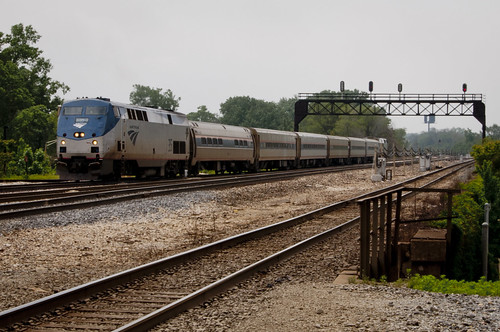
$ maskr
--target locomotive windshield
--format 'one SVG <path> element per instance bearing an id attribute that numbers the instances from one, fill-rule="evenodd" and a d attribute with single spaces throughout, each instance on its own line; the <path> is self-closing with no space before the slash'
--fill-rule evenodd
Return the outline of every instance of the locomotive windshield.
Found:
<path id="1" fill-rule="evenodd" d="M 85 114 L 88 115 L 105 115 L 107 111 L 107 107 L 105 106 L 87 106 L 85 109 Z M 77 106 L 67 106 L 63 108 L 63 115 L 82 115 L 83 113 L 83 107 Z"/>
<path id="2" fill-rule="evenodd" d="M 83 110 L 83 107 L 75 107 L 67 106 L 63 108 L 63 114 L 66 115 L 81 115 Z"/>
<path id="3" fill-rule="evenodd" d="M 105 106 L 87 106 L 86 109 L 86 115 L 105 115 L 107 110 L 107 107 Z"/>

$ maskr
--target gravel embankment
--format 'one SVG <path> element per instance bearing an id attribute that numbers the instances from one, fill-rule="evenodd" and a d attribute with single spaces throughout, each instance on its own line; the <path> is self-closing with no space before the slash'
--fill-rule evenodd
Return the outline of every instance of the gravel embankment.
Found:
<path id="1" fill-rule="evenodd" d="M 217 191 L 210 191 L 136 200 L 108 206 L 56 213 L 45 216 L 3 221 L 0 227 L 0 311 L 103 276 L 225 237 L 291 217 L 324 205 L 386 185 L 369 181 L 371 170 L 306 177 L 299 179 Z M 171 320 L 158 330 L 227 331 L 246 331 L 263 330 L 286 331 L 294 330 L 359 331 L 411 330 L 420 331 L 490 331 L 500 329 L 499 298 L 433 294 L 405 289 L 359 285 L 332 285 L 333 279 L 347 266 L 356 264 L 358 248 L 358 233 L 354 230 L 341 239 L 329 241 L 259 275 L 204 305 L 204 310 L 193 309 Z M 397 181 L 418 175 L 417 165 L 411 172 L 408 167 L 404 178 L 400 169 L 393 179 Z"/>

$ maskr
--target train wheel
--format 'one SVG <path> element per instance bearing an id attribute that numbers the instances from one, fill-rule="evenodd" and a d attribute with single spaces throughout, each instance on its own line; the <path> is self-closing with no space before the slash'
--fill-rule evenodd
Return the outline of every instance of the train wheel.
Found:
<path id="1" fill-rule="evenodd" d="M 190 174 L 193 176 L 198 176 L 199 174 L 199 166 L 197 162 L 196 165 L 192 166 L 190 169 Z"/>

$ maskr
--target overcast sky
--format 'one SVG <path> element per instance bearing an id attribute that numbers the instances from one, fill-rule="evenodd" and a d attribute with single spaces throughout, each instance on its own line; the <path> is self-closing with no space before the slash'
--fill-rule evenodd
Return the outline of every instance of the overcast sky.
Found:
<path id="1" fill-rule="evenodd" d="M 396 93 L 398 83 L 403 83 L 403 93 L 461 93 L 462 82 L 468 83 L 468 92 L 485 95 L 487 125 L 500 124 L 500 0 L 421 0 L 417 1 L 389 0 L 366 1 L 346 0 L 275 0 L 142 0 L 138 1 L 118 0 L 79 1 L 61 0 L 0 0 L 0 32 L 9 33 L 13 24 L 32 25 L 42 37 L 37 45 L 53 65 L 51 77 L 68 85 L 72 90 L 63 97 L 67 100 L 85 96 L 92 97 L 101 96 L 128 103 L 134 83 L 171 90 L 181 99 L 179 111 L 186 113 L 196 111 L 198 106 L 206 105 L 211 113 L 217 113 L 221 103 L 234 96 L 248 96 L 269 101 L 291 98 L 300 93 L 321 91 L 327 89 L 338 91 L 340 82 L 345 81 L 346 89 L 368 90 L 368 82 L 373 80 L 375 93 Z M 476 132 L 482 130 L 479 122 L 471 117 L 436 117 L 436 128 L 467 127 Z M 395 128 L 406 128 L 408 133 L 428 130 L 423 117 L 391 117 Z"/>

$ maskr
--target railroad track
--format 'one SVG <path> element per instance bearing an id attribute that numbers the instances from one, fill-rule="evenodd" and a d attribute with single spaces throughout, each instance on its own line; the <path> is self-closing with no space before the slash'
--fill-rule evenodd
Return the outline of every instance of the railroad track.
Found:
<path id="1" fill-rule="evenodd" d="M 18 186 L 13 185 L 6 187 L 2 187 L 2 193 L 0 193 L 0 220 L 19 217 L 102 205 L 129 200 L 155 196 L 167 195 L 182 192 L 252 184 L 262 182 L 283 180 L 300 176 L 313 175 L 350 170 L 368 168 L 372 166 L 365 164 L 322 168 L 316 169 L 304 169 L 289 171 L 267 172 L 263 173 L 201 178 L 192 178 L 176 180 L 143 181 L 127 183 L 99 184 L 95 182 L 75 183 L 75 187 L 65 182 L 61 188 L 59 183 L 52 187 L 48 184 L 39 189 L 40 184 L 27 186 L 27 190 L 19 190 Z"/>
<path id="2" fill-rule="evenodd" d="M 255 174 L 225 175 L 216 177 L 212 176 L 175 180 L 137 181 L 128 182 L 110 183 L 95 181 L 76 182 L 58 181 L 51 183 L 43 183 L 20 185 L 3 185 L 0 194 L 0 220 L 6 219 L 95 206 L 108 204 L 147 197 L 166 195 L 182 192 L 218 188 L 226 186 L 233 186 L 253 184 L 261 182 L 282 180 L 300 176 L 313 175 L 359 169 L 372 168 L 371 164 L 364 164 L 360 165 L 349 165 L 310 169 L 303 169 L 287 171 L 265 172 Z M 403 161 L 396 161 L 396 165 L 402 165 Z"/>
<path id="3" fill-rule="evenodd" d="M 421 180 L 425 177 L 420 176 L 381 190 L 330 205 L 303 215 L 194 249 L 55 294 L 51 296 L 0 313 L 0 328 L 15 324 L 16 329 L 55 331 L 72 329 L 89 330 L 142 331 L 208 299 L 249 277 L 256 272 L 283 260 L 300 251 L 329 237 L 340 233 L 356 224 L 357 206 L 351 204 L 357 200 Z M 471 167 L 471 162 L 429 173 L 424 176 L 439 177 L 428 183 L 432 184 L 464 167 Z M 346 222 L 335 217 L 331 212 L 349 208 L 350 204 L 353 218 Z M 32 320 L 36 325 L 24 325 L 17 322 Z M 32 319 L 39 314 L 44 314 L 44 319 Z M 47 313 L 58 308 L 55 313 Z M 444 177 L 439 175 L 445 171 Z"/>

